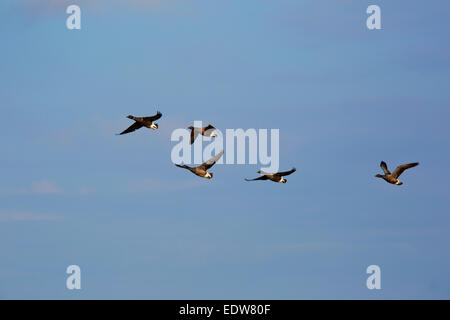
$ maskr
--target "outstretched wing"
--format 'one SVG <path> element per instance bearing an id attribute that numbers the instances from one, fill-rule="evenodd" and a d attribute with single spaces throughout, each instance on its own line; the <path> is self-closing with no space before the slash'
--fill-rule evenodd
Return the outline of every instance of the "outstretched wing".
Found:
<path id="1" fill-rule="evenodd" d="M 417 162 L 415 163 L 404 164 L 399 166 L 398 166 L 394 172 L 393 171 L 393 175 L 396 179 L 397 178 L 407 169 L 417 166 L 419 163 Z"/>
<path id="2" fill-rule="evenodd" d="M 293 168 L 289 171 L 280 172 L 276 173 L 276 175 L 281 176 L 281 177 L 289 175 L 295 172 L 296 170 L 296 168 Z"/>
<path id="3" fill-rule="evenodd" d="M 190 144 L 193 144 L 199 133 L 197 129 L 196 131 L 196 128 L 192 128 L 191 130 L 190 139 Z"/>
<path id="4" fill-rule="evenodd" d="M 207 170 L 213 166 L 216 162 L 223 154 L 223 150 L 220 152 L 215 156 L 204 163 L 200 166 L 198 167 L 205 170 Z"/>
<path id="5" fill-rule="evenodd" d="M 251 179 L 245 179 L 246 181 L 250 181 L 263 180 L 267 180 L 269 179 L 268 176 L 264 175 L 257 178 Z"/>
<path id="6" fill-rule="evenodd" d="M 136 122 L 134 123 L 125 130 L 118 135 L 121 135 L 126 134 L 134 131 L 142 127 L 144 125 L 140 124 L 142 123 Z"/>
<path id="7" fill-rule="evenodd" d="M 174 165 L 180 168 L 186 169 L 190 169 L 191 168 L 186 165 L 182 165 L 176 164 Z"/>
<path id="8" fill-rule="evenodd" d="M 387 164 L 383 161 L 381 161 L 380 166 L 386 175 L 391 174 L 387 167 Z"/>
<path id="9" fill-rule="evenodd" d="M 204 129 L 204 133 L 207 137 L 208 136 L 215 130 L 216 130 L 216 128 L 210 124 L 202 129 Z"/>
<path id="10" fill-rule="evenodd" d="M 157 114 L 153 116 L 149 117 L 144 117 L 144 120 L 147 121 L 153 121 L 157 120 L 162 117 L 162 113 L 158 111 L 157 110 Z"/>

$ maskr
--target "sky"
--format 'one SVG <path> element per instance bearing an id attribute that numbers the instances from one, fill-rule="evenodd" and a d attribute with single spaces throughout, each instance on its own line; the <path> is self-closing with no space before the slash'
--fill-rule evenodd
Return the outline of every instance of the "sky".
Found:
<path id="1" fill-rule="evenodd" d="M 0 2 L 0 102 L 2 134 L 0 140 L 0 299 L 450 299 L 450 131 L 449 127 L 450 107 L 450 3 L 445 0 L 426 1 L 412 0 L 244 0 L 217 1 L 197 0 L 70 0 L 4 0 Z M 220 128 L 275 128 L 280 130 L 280 170 L 298 169 L 284 185 L 267 181 L 247 182 L 243 179 L 257 177 L 258 164 L 213 166 L 214 179 L 202 179 L 174 166 L 169 155 L 175 144 L 169 140 L 172 130 L 189 127 L 197 119 Z M 421 162 L 402 175 L 403 186 L 394 186 L 374 177 L 383 159 L 391 169 L 404 162 Z M 143 129 L 124 136 L 115 136 L 131 124 L 126 115 L 151 116 L 159 109 L 163 114 L 157 131 Z M 66 8 L 73 3 L 81 7 L 81 30 L 66 29 Z M 81 267 L 81 290 L 66 289 L 66 269 L 70 264 Z M 371 4 L 380 5 L 382 30 L 367 30 L 367 8 Z M 377 264 L 381 270 L 381 290 L 368 290 L 366 267 Z"/>

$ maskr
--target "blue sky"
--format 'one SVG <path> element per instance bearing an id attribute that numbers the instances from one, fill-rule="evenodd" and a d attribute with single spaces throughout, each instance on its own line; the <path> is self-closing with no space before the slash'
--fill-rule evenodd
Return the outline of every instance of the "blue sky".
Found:
<path id="1" fill-rule="evenodd" d="M 121 0 L 105 1 L 7 0 L 0 3 L 0 107 L 2 111 L 0 145 L 0 299 L 89 299 L 93 298 L 130 299 L 388 299 L 450 299 L 450 147 L 450 46 L 448 39 L 450 8 L 448 1 L 312 0 L 260 0 L 232 1 L 181 0 L 155 1 Z M 286 184 L 244 182 L 244 177 L 257 177 L 258 165 L 215 165 L 213 180 L 202 179 L 175 167 L 170 159 L 170 133 L 177 128 L 190 126 L 195 119 L 214 124 L 218 128 L 280 128 L 280 170 L 297 169 Z M 392 168 L 401 163 L 419 161 L 421 165 L 403 174 L 404 186 L 397 187 L 375 178 L 382 159 Z M 126 136 L 114 136 L 130 124 L 126 114 L 149 115 L 162 111 L 159 131 L 141 130 Z M 66 30 L 66 6 L 76 3 L 82 9 L 82 30 Z M 67 265 L 81 266 L 82 290 L 69 292 L 65 286 Z M 367 5 L 381 6 L 382 30 L 370 31 L 365 26 Z M 382 290 L 367 290 L 365 269 L 372 264 L 381 266 Z"/>

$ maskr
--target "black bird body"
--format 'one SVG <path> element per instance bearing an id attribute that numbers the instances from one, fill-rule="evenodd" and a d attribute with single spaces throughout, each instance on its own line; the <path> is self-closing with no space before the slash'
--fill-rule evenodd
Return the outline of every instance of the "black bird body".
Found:
<path id="1" fill-rule="evenodd" d="M 190 171 L 194 174 L 201 177 L 211 179 L 213 178 L 213 173 L 207 172 L 207 170 L 211 168 L 223 154 L 223 150 L 217 154 L 217 155 L 205 162 L 199 166 L 195 167 L 190 167 L 186 165 L 184 165 L 174 164 L 178 167 L 189 170 Z"/>
<path id="2" fill-rule="evenodd" d="M 418 162 L 405 164 L 398 166 L 394 172 L 392 173 L 388 170 L 387 165 L 383 160 L 380 164 L 380 166 L 384 172 L 385 173 L 384 175 L 378 174 L 374 177 L 382 178 L 389 183 L 397 185 L 401 185 L 404 183 L 398 180 L 398 179 L 401 174 L 407 169 L 408 169 L 416 166 L 420 164 Z"/>
<path id="3" fill-rule="evenodd" d="M 162 116 L 162 114 L 158 111 L 156 115 L 148 117 L 135 117 L 131 115 L 129 115 L 126 117 L 135 121 L 132 125 L 118 135 L 120 135 L 127 134 L 143 127 L 147 127 L 147 128 L 155 130 L 158 129 L 158 124 L 153 122 L 163 117 Z"/>
<path id="4" fill-rule="evenodd" d="M 297 170 L 294 168 L 289 171 L 273 173 L 267 173 L 262 171 L 258 171 L 259 174 L 263 174 L 260 177 L 252 179 L 244 179 L 247 181 L 268 180 L 270 180 L 274 182 L 281 183 L 286 183 L 288 179 L 284 179 L 283 177 L 291 174 Z"/>
<path id="5" fill-rule="evenodd" d="M 191 130 L 190 139 L 190 144 L 193 144 L 198 135 L 200 134 L 204 136 L 211 137 L 216 137 L 214 131 L 216 128 L 210 124 L 208 126 L 200 128 L 191 126 L 187 128 L 190 130 Z"/>

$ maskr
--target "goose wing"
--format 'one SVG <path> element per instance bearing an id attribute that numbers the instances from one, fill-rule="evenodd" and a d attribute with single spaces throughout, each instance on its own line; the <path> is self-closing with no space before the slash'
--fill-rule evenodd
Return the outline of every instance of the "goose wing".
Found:
<path id="1" fill-rule="evenodd" d="M 216 128 L 210 124 L 209 125 L 203 128 L 205 134 L 207 135 L 213 131 L 217 129 Z"/>
<path id="2" fill-rule="evenodd" d="M 264 175 L 261 176 L 253 179 L 244 179 L 247 181 L 251 181 L 264 180 L 268 180 L 269 178 L 268 176 Z"/>
<path id="3" fill-rule="evenodd" d="M 134 131 L 141 128 L 144 125 L 138 122 L 136 122 L 134 123 L 125 130 L 118 135 L 121 135 L 126 134 Z"/>
<path id="4" fill-rule="evenodd" d="M 394 172 L 393 171 L 393 175 L 396 179 L 397 178 L 407 169 L 417 166 L 419 163 L 417 162 L 415 163 L 411 163 L 405 164 L 398 166 Z"/>
<path id="5" fill-rule="evenodd" d="M 189 169 L 191 168 L 186 165 L 175 164 L 175 166 L 180 167 L 178 168 Z"/>
<path id="6" fill-rule="evenodd" d="M 161 118 L 162 117 L 162 113 L 158 111 L 157 110 L 157 114 L 153 116 L 148 117 L 144 117 L 144 120 L 147 121 L 152 121 L 152 122 Z"/>
<path id="7" fill-rule="evenodd" d="M 199 133 L 197 129 L 194 126 L 191 130 L 190 137 L 190 144 L 193 144 Z"/>
<path id="8" fill-rule="evenodd" d="M 200 166 L 198 168 L 205 170 L 207 170 L 213 166 L 216 162 L 223 154 L 223 150 L 220 152 L 215 156 L 204 163 Z"/>
<path id="9" fill-rule="evenodd" d="M 386 175 L 391 174 L 387 167 L 387 164 L 383 161 L 381 161 L 380 166 Z"/>
<path id="10" fill-rule="evenodd" d="M 295 172 L 296 170 L 296 168 L 292 168 L 292 169 L 288 171 L 280 172 L 276 173 L 277 176 L 281 176 L 281 177 L 289 175 Z"/>

